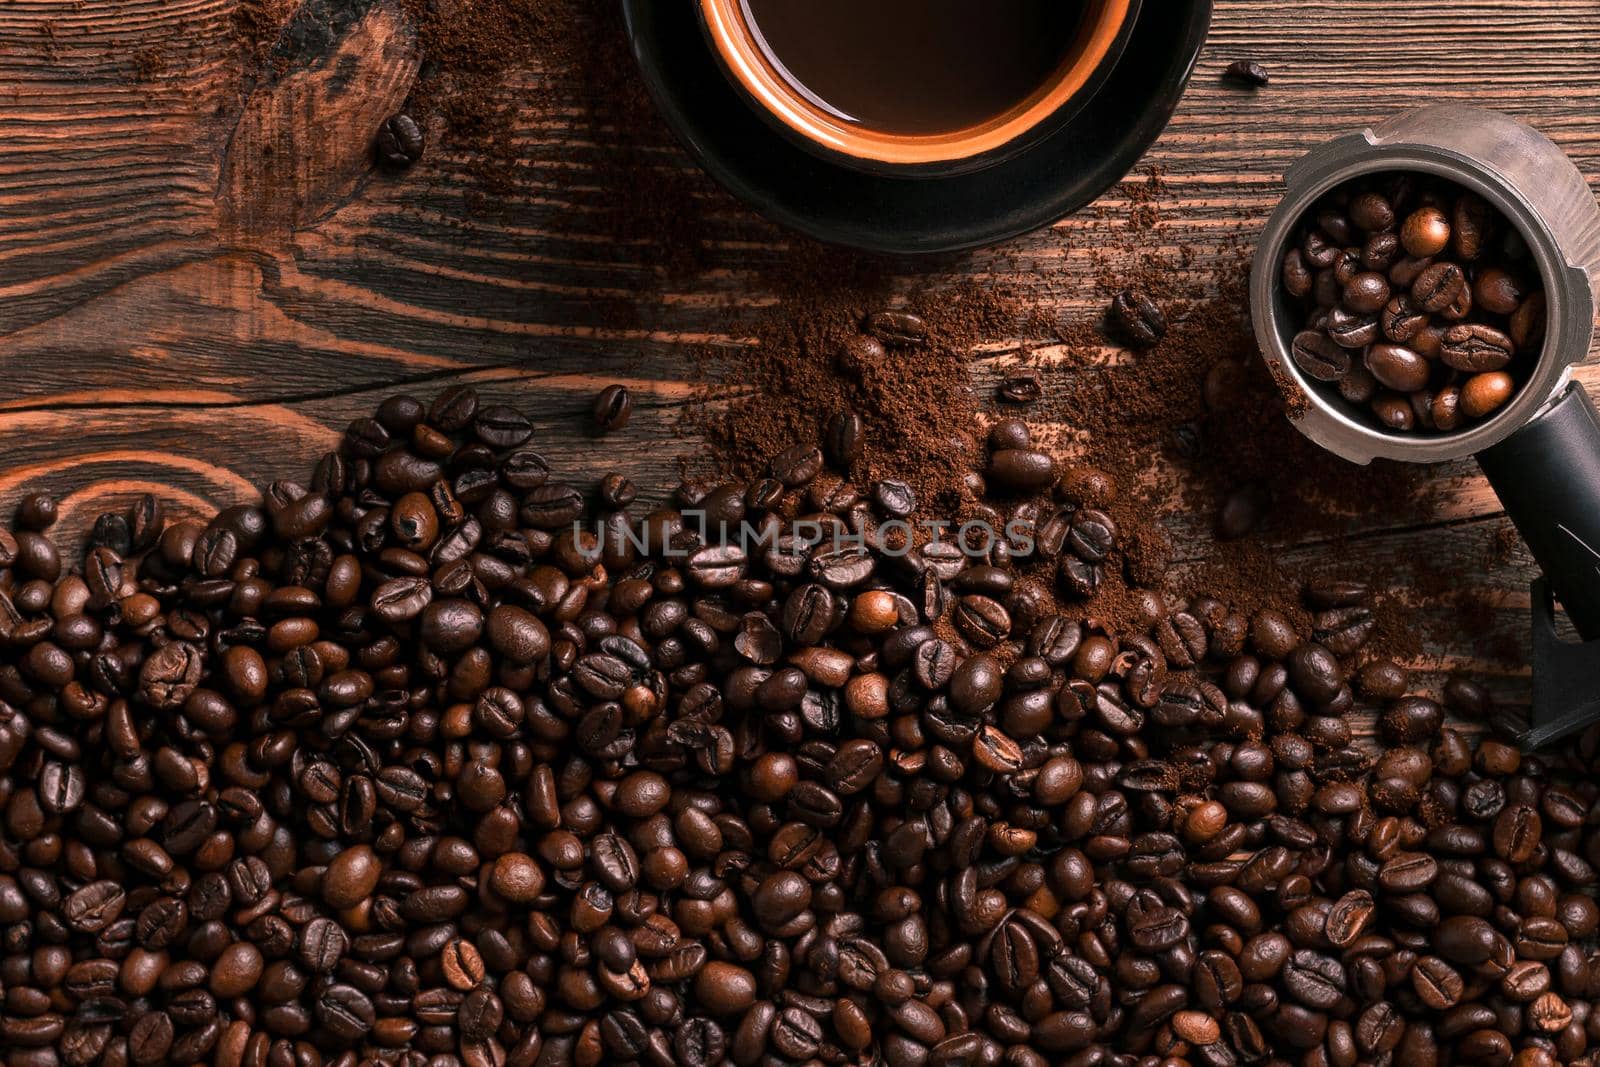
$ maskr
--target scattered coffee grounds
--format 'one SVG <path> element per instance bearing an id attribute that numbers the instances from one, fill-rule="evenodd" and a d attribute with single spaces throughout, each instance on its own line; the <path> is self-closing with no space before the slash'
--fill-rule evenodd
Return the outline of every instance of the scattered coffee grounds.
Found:
<path id="1" fill-rule="evenodd" d="M 1299 371 L 1394 433 L 1444 433 L 1467 428 L 1503 408 L 1532 369 L 1543 343 L 1547 314 L 1538 271 L 1522 238 L 1484 198 L 1444 179 L 1406 172 L 1356 180 L 1335 190 L 1309 211 L 1299 244 L 1284 254 L 1281 287 L 1301 309 L 1304 328 L 1293 337 L 1290 356 Z"/>
<path id="2" fill-rule="evenodd" d="M 1460 580 L 1460 563 L 1443 554 L 1408 560 L 1411 579 L 1404 588 L 1393 590 L 1394 611 L 1389 614 L 1399 630 L 1420 611 L 1435 611 L 1448 618 L 1459 634 L 1444 644 L 1446 650 L 1514 672 L 1525 671 L 1529 665 L 1529 623 L 1525 614 L 1496 610 L 1501 606 L 1496 596 L 1464 588 Z M 1507 519 L 1477 532 L 1477 543 L 1465 546 L 1466 557 L 1489 572 L 1504 571 L 1524 549 L 1519 535 Z M 1513 595 L 1520 604 L 1527 596 L 1526 585 L 1514 584 Z M 1557 614 L 1558 630 L 1566 624 L 1564 616 Z M 1576 633 L 1569 633 L 1566 639 L 1577 640 Z"/>
<path id="3" fill-rule="evenodd" d="M 425 122 L 436 119 L 446 145 L 456 152 L 486 194 L 512 193 L 523 154 L 516 146 L 514 121 L 520 101 L 505 85 L 508 74 L 536 66 L 568 76 L 576 67 L 577 49 L 594 35 L 590 28 L 598 16 L 572 0 L 402 0 L 402 7 L 416 31 L 423 69 L 408 105 Z"/>
<path id="4" fill-rule="evenodd" d="M 1256 355 L 1255 343 L 1243 314 L 1245 280 L 1241 269 L 1216 280 L 1215 296 L 1174 302 L 1172 329 L 1160 345 L 1125 363 L 1082 372 L 1041 404 L 1045 417 L 1065 423 L 1080 461 L 1111 473 L 1134 527 L 1157 525 L 1178 515 L 1217 515 L 1213 532 L 1226 538 L 1205 543 L 1206 561 L 1187 560 L 1186 578 L 1224 597 L 1255 608 L 1290 602 L 1299 579 L 1281 572 L 1261 537 L 1282 543 L 1338 534 L 1344 525 L 1383 506 L 1404 513 L 1414 508 L 1418 476 L 1397 464 L 1358 468 L 1331 457 L 1303 438 L 1288 421 L 1282 396 Z"/>
<path id="5" fill-rule="evenodd" d="M 297 5 L 289 0 L 242 0 L 233 8 L 232 17 L 233 38 L 238 48 L 241 62 L 241 73 L 248 75 L 279 70 L 284 64 L 272 62 L 272 53 L 282 37 L 285 26 L 296 10 Z"/>
<path id="6" fill-rule="evenodd" d="M 160 46 L 151 46 L 138 49 L 133 53 L 132 60 L 134 81 L 142 83 L 155 81 L 167 72 L 169 65 L 165 49 Z"/>
<path id="7" fill-rule="evenodd" d="M 773 454 L 798 444 L 818 444 L 827 421 L 840 413 L 857 415 L 864 426 L 857 456 L 844 473 L 861 486 L 885 477 L 906 478 L 919 507 L 953 515 L 960 511 L 964 478 L 976 461 L 974 433 L 980 431 L 967 356 L 974 344 L 1011 327 L 1015 311 L 1002 296 L 973 284 L 923 295 L 891 310 L 877 302 L 888 299 L 886 277 L 841 277 L 837 271 L 816 276 L 802 266 L 770 280 L 783 294 L 777 307 L 758 321 L 756 344 L 730 352 L 707 352 L 706 383 L 685 415 L 683 430 L 714 443 L 715 452 L 698 465 L 737 475 L 754 473 Z"/>
<path id="8" fill-rule="evenodd" d="M 1025 410 L 1028 418 L 1062 429 L 1047 442 L 1071 463 L 1102 471 L 1113 481 L 1120 520 L 1131 539 L 1175 542 L 1173 580 L 1251 609 L 1274 607 L 1291 613 L 1304 575 L 1277 563 L 1283 545 L 1320 541 L 1337 542 L 1373 514 L 1426 519 L 1428 468 L 1380 462 L 1364 468 L 1344 462 L 1305 439 L 1291 424 L 1308 402 L 1286 375 L 1276 381 L 1260 358 L 1248 316 L 1247 282 L 1250 247 L 1240 238 L 1228 238 L 1208 256 L 1218 267 L 1198 271 L 1196 250 L 1183 247 L 1164 253 L 1162 172 L 1155 168 L 1120 189 L 1130 204 L 1124 220 L 1102 212 L 1106 235 L 1092 288 L 1108 314 L 1056 325 L 1057 354 L 1046 360 L 1024 357 L 1044 383 L 1043 400 Z M 1168 327 L 1149 347 L 1115 351 L 1132 340 L 1117 311 L 1117 298 L 1128 292 L 1155 305 Z M 1106 583 L 1087 609 L 1119 623 L 1138 617 L 1138 585 L 1125 585 L 1124 568 L 1108 568 Z M 1374 595 L 1381 628 L 1401 656 L 1421 652 L 1414 632 L 1399 619 L 1399 604 L 1385 589 Z M 1190 526 L 1192 516 L 1215 516 L 1210 528 Z"/>
<path id="9" fill-rule="evenodd" d="M 535 96 L 566 121 L 555 158 L 597 171 L 608 180 L 563 189 L 588 231 L 620 245 L 648 245 L 649 253 L 641 280 L 685 277 L 701 271 L 710 260 L 708 215 L 731 204 L 730 197 L 688 161 L 654 108 L 638 72 L 623 30 L 620 4 L 567 0 L 401 0 L 416 31 L 423 67 L 407 105 L 449 154 L 449 176 L 466 178 L 469 205 L 475 215 L 491 216 L 527 196 L 528 150 L 517 122 Z M 618 307 L 609 313 L 625 320 L 632 312 Z"/>
<path id="10" fill-rule="evenodd" d="M 1215 512 L 1241 486 L 1258 485 L 1269 493 L 1259 519 L 1281 534 L 1329 532 L 1375 509 L 1411 512 L 1420 482 L 1418 468 L 1379 463 L 1365 469 L 1330 456 L 1297 433 L 1291 419 L 1305 398 L 1284 394 L 1259 358 L 1248 315 L 1246 250 L 1241 247 L 1225 259 L 1217 274 L 1194 287 L 1173 288 L 1174 272 L 1166 265 L 1146 265 L 1134 280 L 1149 298 L 1164 304 L 1172 326 L 1157 346 L 1102 368 L 1080 371 L 1066 387 L 1047 396 L 1043 412 L 1070 425 L 1087 461 L 1117 472 L 1125 493 L 1137 496 L 1147 484 L 1173 504 Z M 1082 349 L 1101 342 L 1092 326 L 1067 336 Z"/>
<path id="11" fill-rule="evenodd" d="M 1224 264 L 1213 274 L 1195 270 L 1193 249 L 1161 254 L 1163 176 L 1154 168 L 1121 188 L 1131 204 L 1115 264 L 1107 251 L 1092 284 L 1107 311 L 1104 321 L 1056 322 L 997 286 L 946 291 L 931 284 L 910 307 L 922 312 L 927 339 L 872 345 L 866 322 L 904 289 L 891 263 L 805 245 L 761 279 L 778 299 L 754 318 L 752 345 L 706 351 L 700 366 L 706 380 L 684 417 L 683 430 L 713 447 L 685 465 L 696 475 L 757 474 L 767 456 L 799 444 L 821 445 L 828 419 L 847 411 L 862 417 L 867 439 L 848 479 L 862 489 L 891 469 L 915 488 L 918 507 L 959 518 L 969 497 L 964 470 L 974 462 L 974 436 L 992 416 L 971 389 L 972 357 L 985 347 L 1033 336 L 1060 343 L 1065 360 L 1039 361 L 1025 341 L 1016 372 L 1037 378 L 1041 396 L 1021 410 L 1065 470 L 1090 470 L 1106 481 L 1129 545 L 1163 546 L 1175 565 L 1172 580 L 1251 610 L 1273 607 L 1294 615 L 1303 573 L 1277 565 L 1278 545 L 1341 538 L 1374 512 L 1426 520 L 1426 469 L 1383 463 L 1362 469 L 1326 453 L 1300 435 L 1289 422 L 1307 401 L 1297 390 L 1284 391 L 1260 361 L 1246 311 L 1247 248 L 1236 240 L 1215 251 Z M 1063 601 L 1062 612 L 1114 626 L 1138 624 L 1159 576 L 1118 549 L 1100 574 L 1091 596 Z M 1400 600 L 1383 589 L 1373 595 L 1380 628 L 1397 656 L 1417 657 L 1422 651 Z M 1106 365 L 1105 347 L 1130 341 L 1116 297 L 1132 312 L 1141 304 L 1165 329 L 1145 335 L 1150 346 Z M 1217 530 L 1172 526 L 1188 515 L 1218 515 L 1237 499 L 1250 504 L 1231 541 L 1213 542 Z M 1016 410 L 1004 396 L 993 398 L 1000 415 Z M 1029 575 L 1053 590 L 1052 576 Z"/>
<path id="12" fill-rule="evenodd" d="M 1486 563 L 1491 566 L 1504 566 L 1512 561 L 1521 543 L 1521 539 L 1513 525 L 1507 521 L 1497 525 L 1491 536 L 1489 549 L 1486 555 Z"/>
<path id="13" fill-rule="evenodd" d="M 397 395 L 357 421 L 304 482 L 284 480 L 209 519 L 168 522 L 154 497 L 99 519 L 77 566 L 49 538 L 55 501 L 34 494 L 0 538 L 0 1030 L 9 1063 L 460 1064 L 1081 1063 L 1404 1062 L 1591 1063 L 1599 981 L 1599 727 L 1547 758 L 1518 751 L 1513 721 L 1464 678 L 1425 696 L 1375 641 L 1364 585 L 1324 579 L 1304 589 L 1309 630 L 1274 609 L 1246 612 L 1211 596 L 1151 600 L 1142 625 L 1112 629 L 1060 615 L 1017 570 L 1052 563 L 1068 587 L 1111 558 L 1122 538 L 1110 511 L 1071 499 L 1100 495 L 1100 478 L 1058 470 L 1015 419 L 994 424 L 971 493 L 1006 529 L 910 548 L 889 532 L 911 509 L 900 493 L 842 493 L 822 449 L 789 447 L 751 481 L 679 488 L 680 506 L 632 516 L 627 481 L 539 453 L 523 414 L 458 387 L 427 403 Z M 1357 743 L 1347 716 L 1357 690 L 1379 706 L 1380 756 Z M 1058 507 L 1034 526 L 1016 526 L 1050 484 Z M 873 317 L 877 332 L 913 339 L 916 319 Z"/>
<path id="14" fill-rule="evenodd" d="M 40 51 L 45 58 L 53 63 L 59 57 L 60 51 L 60 43 L 57 36 L 57 19 L 47 18 L 40 21 L 38 28 L 41 35 L 39 45 Z"/>

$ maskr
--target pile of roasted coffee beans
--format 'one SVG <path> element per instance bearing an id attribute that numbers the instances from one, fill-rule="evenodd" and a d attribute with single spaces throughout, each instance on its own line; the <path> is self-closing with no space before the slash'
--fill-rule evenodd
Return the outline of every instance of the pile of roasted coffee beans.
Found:
<path id="1" fill-rule="evenodd" d="M 565 482 L 532 446 L 526 417 L 457 388 L 428 405 L 397 395 L 357 422 L 305 483 L 284 481 L 206 521 L 167 521 L 151 498 L 97 522 L 81 567 L 67 568 L 48 534 L 54 502 L 30 496 L 0 547 L 0 1053 L 8 1067 L 422 1065 L 800 1065 L 1161 1067 L 1186 1064 L 1590 1064 L 1600 1040 L 1594 735 L 1549 761 L 1520 754 L 1481 687 L 1456 680 L 1436 703 L 1368 641 L 1375 625 L 1361 586 L 1322 582 L 1307 590 L 1309 633 L 1272 609 L 1246 616 L 1216 599 L 1145 597 L 1146 626 L 1119 633 L 1059 612 L 1119 559 L 1104 476 L 1060 468 L 1012 421 L 996 426 L 986 473 L 969 477 L 964 551 L 891 528 L 920 512 L 906 483 L 846 484 L 809 442 L 780 455 L 758 481 L 683 486 L 672 503 L 636 515 L 627 478 Z M 1359 694 L 1382 708 L 1376 746 L 1355 739 L 1347 716 Z M 1446 710 L 1489 725 L 1482 739 L 1446 724 Z"/>
<path id="2" fill-rule="evenodd" d="M 1366 409 L 1381 427 L 1398 432 L 1453 432 L 1492 415 L 1508 402 L 1539 358 L 1548 317 L 1540 275 L 1519 232 L 1481 196 L 1443 178 L 1404 172 L 1359 179 L 1330 192 L 1308 215 L 1299 243 L 1285 254 L 1281 277 L 1283 289 L 1304 312 L 1304 327 L 1292 340 L 1291 356 L 1305 376 L 1334 385 L 1345 400 Z"/>

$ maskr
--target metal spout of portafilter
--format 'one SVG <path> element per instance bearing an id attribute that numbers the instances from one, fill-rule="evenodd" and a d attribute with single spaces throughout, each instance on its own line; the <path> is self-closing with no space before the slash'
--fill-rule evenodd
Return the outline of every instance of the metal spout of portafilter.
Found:
<path id="1" fill-rule="evenodd" d="M 1285 177 L 1286 192 L 1257 243 L 1249 296 L 1260 351 L 1274 373 L 1294 382 L 1309 403 L 1295 424 L 1308 438 L 1346 459 L 1363 465 L 1377 458 L 1433 463 L 1474 455 L 1545 575 L 1534 583 L 1531 662 L 1535 692 L 1530 725 L 1521 739 L 1525 748 L 1539 748 L 1600 721 L 1600 416 L 1571 371 L 1589 356 L 1600 286 L 1600 207 L 1574 163 L 1543 134 L 1504 114 L 1457 105 L 1440 105 L 1412 111 L 1319 146 L 1292 167 Z M 1453 431 L 1393 432 L 1355 410 L 1327 383 L 1302 372 L 1290 352 L 1297 327 L 1294 308 L 1280 281 L 1282 265 L 1304 217 L 1326 194 L 1354 178 L 1388 172 L 1410 172 L 1446 178 L 1480 195 L 1518 230 L 1543 281 L 1548 315 L 1542 349 L 1530 373 L 1510 400 L 1490 417 Z M 1563 641 L 1555 630 L 1553 598 L 1558 597 L 1581 641 Z"/>

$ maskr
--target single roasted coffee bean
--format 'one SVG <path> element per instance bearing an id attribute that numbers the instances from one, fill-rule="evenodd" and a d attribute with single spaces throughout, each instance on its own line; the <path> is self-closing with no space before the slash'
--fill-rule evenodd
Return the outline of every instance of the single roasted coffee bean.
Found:
<path id="1" fill-rule="evenodd" d="M 1525 295 L 1525 289 L 1512 273 L 1500 267 L 1490 267 L 1480 272 L 1473 284 L 1474 304 L 1496 315 L 1511 315 L 1519 308 Z"/>
<path id="2" fill-rule="evenodd" d="M 440 954 L 442 972 L 447 982 L 457 990 L 468 990 L 477 986 L 483 981 L 486 971 L 483 960 L 477 948 L 470 942 L 457 938 L 447 943 Z"/>
<path id="3" fill-rule="evenodd" d="M 1450 221 L 1440 208 L 1430 205 L 1418 209 L 1407 216 L 1400 229 L 1401 240 L 1408 254 L 1421 258 L 1436 256 L 1445 251 L 1451 239 Z"/>
<path id="4" fill-rule="evenodd" d="M 1165 315 L 1151 298 L 1139 290 L 1125 289 L 1112 300 L 1110 315 L 1113 324 L 1120 335 L 1136 346 L 1149 347 L 1158 343 L 1167 333 L 1167 323 Z"/>
<path id="5" fill-rule="evenodd" d="M 1430 413 L 1435 429 L 1446 432 L 1456 429 L 1462 424 L 1463 414 L 1460 404 L 1461 396 L 1461 389 L 1454 385 L 1443 387 L 1432 399 Z"/>
<path id="6" fill-rule="evenodd" d="M 90 883 L 72 894 L 65 901 L 63 915 L 68 925 L 78 932 L 97 933 L 103 930 L 120 916 L 125 906 L 127 897 L 122 886 L 113 881 L 104 880 Z"/>
<path id="7" fill-rule="evenodd" d="M 1446 331 L 1440 351 L 1440 359 L 1449 366 L 1467 373 L 1476 373 L 1499 370 L 1507 365 L 1515 355 L 1515 345 L 1511 338 L 1500 331 L 1483 324 L 1456 325 Z"/>
<path id="8" fill-rule="evenodd" d="M 404 169 L 417 162 L 423 154 L 425 138 L 421 125 L 408 114 L 402 112 L 389 117 L 380 128 L 376 140 L 376 151 L 379 162 L 389 168 Z"/>
<path id="9" fill-rule="evenodd" d="M 1514 393 L 1516 386 L 1510 375 L 1502 371 L 1476 374 L 1466 380 L 1461 387 L 1460 398 L 1460 411 L 1462 415 L 1471 418 L 1483 418 L 1506 404 Z"/>
<path id="10" fill-rule="evenodd" d="M 1291 349 L 1292 357 L 1303 372 L 1320 381 L 1337 382 L 1347 374 L 1351 365 L 1350 353 L 1334 339 L 1320 331 L 1303 331 L 1295 336 Z"/>
<path id="11" fill-rule="evenodd" d="M 209 983 L 211 992 L 222 998 L 229 998 L 242 996 L 255 988 L 263 972 L 264 963 L 262 953 L 254 944 L 247 942 L 236 942 L 225 949 L 212 965 Z"/>
<path id="12" fill-rule="evenodd" d="M 58 504 L 55 498 L 48 493 L 38 492 L 31 492 L 24 495 L 17 505 L 15 514 L 18 525 L 31 532 L 40 532 L 48 529 L 56 522 L 58 515 Z"/>
<path id="13" fill-rule="evenodd" d="M 1238 60 L 1229 64 L 1225 69 L 1223 75 L 1224 79 L 1238 86 L 1253 88 L 1263 87 L 1270 83 L 1270 77 L 1266 68 L 1260 63 L 1249 60 Z"/>
<path id="14" fill-rule="evenodd" d="M 357 845 L 343 851 L 333 859 L 322 878 L 322 895 L 329 905 L 336 908 L 354 907 L 370 896 L 377 886 L 382 870 L 381 862 L 369 846 Z"/>
<path id="15" fill-rule="evenodd" d="M 1347 210 L 1350 221 L 1360 229 L 1368 233 L 1375 234 L 1386 232 L 1394 226 L 1396 219 L 1394 207 L 1389 198 L 1379 191 L 1370 190 L 1356 194 L 1351 198 Z"/>
<path id="16" fill-rule="evenodd" d="M 1381 425 L 1391 430 L 1410 430 L 1416 428 L 1416 412 L 1406 396 L 1395 392 L 1385 392 L 1373 398 L 1371 409 Z"/>
<path id="17" fill-rule="evenodd" d="M 1380 319 L 1374 314 L 1357 312 L 1338 307 L 1329 310 L 1322 332 L 1342 348 L 1351 349 L 1361 349 L 1379 339 L 1381 331 Z"/>
<path id="18" fill-rule="evenodd" d="M 994 452 L 989 460 L 988 475 L 992 481 L 1007 488 L 1022 492 L 1037 492 L 1053 484 L 1057 476 L 1055 459 L 1049 453 L 1022 448 L 1008 448 Z"/>
<path id="19" fill-rule="evenodd" d="M 1253 533 L 1260 525 L 1270 509 L 1270 497 L 1264 486 L 1255 482 L 1249 482 L 1236 488 L 1226 496 L 1218 513 L 1217 524 L 1217 536 L 1224 540 L 1237 540 Z"/>
<path id="20" fill-rule="evenodd" d="M 514 408 L 504 405 L 492 405 L 481 409 L 474 420 L 473 429 L 477 440 L 496 450 L 510 449 L 525 443 L 533 434 L 533 425 L 530 419 Z"/>
<path id="21" fill-rule="evenodd" d="M 714 1014 L 726 1016 L 742 1013 L 753 1004 L 756 994 L 755 978 L 748 970 L 732 964 L 715 961 L 703 965 L 694 979 L 694 991 L 697 1000 Z"/>
<path id="22" fill-rule="evenodd" d="M 1004 606 L 991 598 L 979 595 L 963 596 L 957 603 L 954 612 L 954 622 L 964 638 L 978 648 L 991 648 L 1009 635 L 1012 621 Z"/>
<path id="23" fill-rule="evenodd" d="M 1509 331 L 1519 351 L 1523 353 L 1533 353 L 1538 349 L 1545 335 L 1548 317 L 1545 295 L 1541 292 L 1534 292 L 1525 298 L 1510 316 Z"/>
<path id="24" fill-rule="evenodd" d="M 338 982 L 327 986 L 318 997 L 315 1009 L 316 1018 L 332 1037 L 342 1042 L 353 1043 L 370 1031 L 376 1019 L 376 1010 L 370 998 L 355 987 Z"/>
<path id="25" fill-rule="evenodd" d="M 861 455 L 864 426 L 860 417 L 853 412 L 846 411 L 832 416 L 824 428 L 823 437 L 824 449 L 829 461 L 836 467 L 848 472 Z"/>
<path id="26" fill-rule="evenodd" d="M 1345 285 L 1342 296 L 1343 306 L 1349 310 L 1361 314 L 1370 314 L 1378 312 L 1389 301 L 1390 293 L 1389 280 L 1379 273 L 1368 271 L 1357 274 Z"/>
<path id="27" fill-rule="evenodd" d="M 1392 269 L 1403 253 L 1398 235 L 1390 231 L 1370 233 L 1362 247 L 1360 255 L 1361 265 L 1367 269 L 1382 272 L 1390 277 L 1391 282 L 1397 281 L 1392 275 Z"/>
<path id="28" fill-rule="evenodd" d="M 1043 397 L 1043 387 L 1036 372 L 1019 372 L 1004 379 L 996 390 L 998 398 L 1007 403 L 1022 405 L 1035 403 Z"/>
<path id="29" fill-rule="evenodd" d="M 912 312 L 892 310 L 882 310 L 868 315 L 865 325 L 867 332 L 886 345 L 910 345 L 919 344 L 927 340 L 928 328 L 922 317 Z"/>
<path id="30" fill-rule="evenodd" d="M 1446 262 L 1432 264 L 1422 271 L 1410 288 L 1410 296 L 1414 304 L 1422 311 L 1436 313 L 1449 309 L 1467 290 L 1466 276 L 1457 264 Z"/>
<path id="31" fill-rule="evenodd" d="M 820 474 L 823 466 L 823 457 L 820 449 L 802 444 L 780 453 L 771 460 L 772 476 L 787 488 L 794 489 L 808 484 Z"/>
<path id="32" fill-rule="evenodd" d="M 1297 298 L 1304 298 L 1311 294 L 1314 282 L 1314 276 L 1300 248 L 1292 248 L 1286 253 L 1282 269 L 1282 283 L 1286 292 Z"/>
<path id="33" fill-rule="evenodd" d="M 593 419 L 595 427 L 602 433 L 609 433 L 624 428 L 629 422 L 632 412 L 632 401 L 628 388 L 624 385 L 614 384 L 606 386 L 597 396 L 593 408 Z"/>
<path id="34" fill-rule="evenodd" d="M 1383 335 L 1391 341 L 1403 344 L 1411 339 L 1431 322 L 1429 315 L 1416 306 L 1409 295 L 1403 294 L 1391 299 L 1385 306 L 1380 318 Z"/>
<path id="35" fill-rule="evenodd" d="M 1425 386 L 1431 374 L 1431 367 L 1427 360 L 1415 351 L 1397 344 L 1384 343 L 1372 346 L 1366 353 L 1365 366 L 1382 386 L 1406 393 L 1416 392 Z"/>
<path id="36" fill-rule="evenodd" d="M 349 936 L 334 920 L 326 918 L 315 918 L 300 931 L 297 946 L 297 958 L 310 970 L 317 973 L 327 973 L 332 971 L 349 948 Z"/>

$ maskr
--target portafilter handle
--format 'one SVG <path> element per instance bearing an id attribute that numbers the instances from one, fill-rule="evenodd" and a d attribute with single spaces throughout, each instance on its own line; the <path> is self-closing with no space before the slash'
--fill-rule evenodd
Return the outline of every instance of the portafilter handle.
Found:
<path id="1" fill-rule="evenodd" d="M 1478 462 L 1580 635 L 1587 641 L 1600 640 L 1600 417 L 1582 385 L 1573 383 L 1554 401 L 1510 437 L 1476 456 Z M 1600 691 L 1599 673 L 1594 682 Z"/>
<path id="2" fill-rule="evenodd" d="M 1512 116 L 1453 103 L 1407 111 L 1313 149 L 1286 174 L 1285 195 L 1261 234 L 1250 285 L 1252 313 L 1264 360 L 1306 399 L 1309 408 L 1295 424 L 1309 439 L 1351 461 L 1365 464 L 1377 458 L 1434 463 L 1476 457 L 1546 576 L 1533 585 L 1533 726 L 1522 737 L 1526 747 L 1540 747 L 1600 722 L 1600 417 L 1571 372 L 1589 355 L 1600 296 L 1600 208 L 1584 176 L 1556 143 Z M 1301 322 L 1278 282 L 1283 258 L 1305 214 L 1329 191 L 1361 175 L 1397 170 L 1426 172 L 1455 182 L 1484 197 L 1525 239 L 1545 285 L 1548 312 L 1544 350 L 1517 392 L 1493 418 L 1444 434 L 1393 434 L 1341 403 L 1325 384 L 1308 378 L 1291 358 L 1292 339 Z M 1585 642 L 1562 641 L 1554 628 L 1552 588 Z"/>
<path id="3" fill-rule="evenodd" d="M 1532 671 L 1535 690 L 1530 727 L 1521 742 L 1531 751 L 1600 723 L 1600 417 L 1584 388 L 1574 382 L 1527 424 L 1505 440 L 1478 455 L 1477 460 L 1545 576 L 1532 585 Z M 1555 630 L 1552 593 L 1558 597 L 1583 643 L 1562 641 Z"/>

